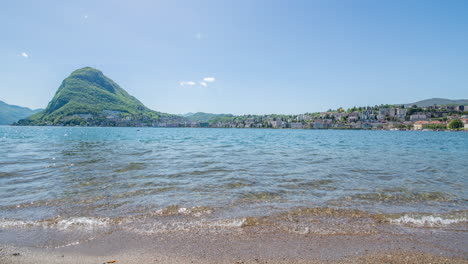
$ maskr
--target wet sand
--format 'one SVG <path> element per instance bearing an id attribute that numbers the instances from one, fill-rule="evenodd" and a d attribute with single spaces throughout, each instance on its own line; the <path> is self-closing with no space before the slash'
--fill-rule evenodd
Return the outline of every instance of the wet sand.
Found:
<path id="1" fill-rule="evenodd" d="M 279 232 L 264 226 L 250 226 L 240 229 L 236 232 L 207 232 L 202 230 L 187 232 L 173 232 L 149 235 L 144 235 L 121 231 L 115 232 L 84 243 L 58 248 L 17 247 L 9 245 L 0 245 L 0 263 L 105 263 L 114 259 L 118 263 L 468 263 L 467 238 L 465 231 L 447 229 L 443 230 L 430 228 L 406 228 L 381 225 L 376 232 L 363 235 L 356 234 L 348 235 L 333 235 L 299 234 L 288 232 Z"/>

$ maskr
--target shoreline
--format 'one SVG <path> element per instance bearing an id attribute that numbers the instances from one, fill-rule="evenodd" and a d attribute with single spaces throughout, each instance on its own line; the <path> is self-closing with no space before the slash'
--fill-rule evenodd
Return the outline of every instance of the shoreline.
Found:
<path id="1" fill-rule="evenodd" d="M 51 127 L 74 128 L 153 128 L 172 129 L 176 128 L 193 129 L 242 129 L 265 130 L 316 130 L 320 131 L 324 130 L 343 131 L 404 131 L 427 132 L 468 132 L 468 129 L 456 129 L 458 130 L 450 129 L 439 129 L 435 130 L 431 129 L 378 129 L 356 128 L 261 128 L 253 127 L 255 128 L 229 127 L 183 127 L 185 126 L 177 127 L 165 127 L 143 126 L 67 126 L 45 125 L 0 125 L 7 127 Z"/>
<path id="2" fill-rule="evenodd" d="M 116 263 L 468 263 L 468 252 L 454 250 L 454 237 L 428 233 L 401 234 L 353 235 L 340 235 L 326 236 L 271 233 L 257 233 L 253 230 L 248 230 L 241 235 L 236 235 L 197 233 L 176 233 L 153 236 L 144 236 L 126 233 L 115 233 L 81 244 L 55 249 L 49 249 L 0 245 L 0 264 L 21 263 L 104 263 L 115 259 Z M 460 236 L 457 242 L 463 242 L 464 237 Z M 448 244 L 440 245 L 441 240 Z M 464 246 L 458 243 L 459 248 Z"/>
<path id="3" fill-rule="evenodd" d="M 465 228 L 459 229 L 448 226 L 439 228 L 429 227 L 414 227 L 390 224 L 377 221 L 365 227 L 365 222 L 359 217 L 348 223 L 341 217 L 312 218 L 313 222 L 321 221 L 329 230 L 340 229 L 349 231 L 334 233 L 301 232 L 298 228 L 286 229 L 261 220 L 233 228 L 219 227 L 215 229 L 203 228 L 170 231 L 157 233 L 133 232 L 121 228 L 99 234 L 95 233 L 93 238 L 56 247 L 44 246 L 52 241 L 59 240 L 63 233 L 56 236 L 52 233 L 43 234 L 31 233 L 28 229 L 4 230 L 0 231 L 3 238 L 0 245 L 0 264 L 21 263 L 104 263 L 114 259 L 118 263 L 468 263 L 468 252 L 466 246 L 467 236 Z M 25 241 L 38 240 L 45 235 L 44 245 L 28 245 Z M 299 225 L 310 220 L 302 219 L 291 219 Z M 8 236 L 17 242 L 4 243 Z"/>

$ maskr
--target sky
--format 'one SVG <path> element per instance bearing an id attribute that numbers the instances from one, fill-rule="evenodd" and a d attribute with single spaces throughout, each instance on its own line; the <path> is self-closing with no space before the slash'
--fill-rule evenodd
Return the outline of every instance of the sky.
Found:
<path id="1" fill-rule="evenodd" d="M 3 1 L 0 14 L 0 101 L 32 108 L 45 108 L 64 78 L 76 69 L 87 66 L 97 68 L 150 108 L 159 111 L 177 114 L 192 112 L 247 114 L 293 114 L 322 111 L 332 108 L 386 104 L 407 103 L 435 97 L 458 99 L 468 99 L 468 1 L 368 0 L 172 0 L 54 1 L 50 0 L 34 1 Z"/>

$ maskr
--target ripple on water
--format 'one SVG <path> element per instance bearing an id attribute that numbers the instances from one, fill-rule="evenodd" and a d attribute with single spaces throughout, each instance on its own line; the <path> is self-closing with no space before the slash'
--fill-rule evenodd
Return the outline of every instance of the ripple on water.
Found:
<path id="1" fill-rule="evenodd" d="M 253 181 L 242 178 L 236 177 L 235 178 L 231 178 L 224 180 L 227 182 L 222 185 L 222 188 L 227 189 L 236 189 L 240 188 L 254 185 L 256 183 Z"/>
<path id="2" fill-rule="evenodd" d="M 21 174 L 13 172 L 0 172 L 0 179 L 5 178 L 11 178 L 20 176 Z"/>
<path id="3" fill-rule="evenodd" d="M 143 170 L 145 167 L 145 163 L 138 163 L 134 162 L 136 163 L 130 163 L 126 166 L 125 167 L 120 169 L 114 170 L 114 172 L 119 173 L 130 171 L 137 170 Z"/>
<path id="4" fill-rule="evenodd" d="M 391 189 L 387 190 L 383 190 L 380 192 L 372 192 L 356 194 L 351 196 L 346 197 L 343 199 L 349 201 L 358 200 L 370 202 L 382 202 L 394 204 L 414 203 L 421 202 L 428 202 L 432 201 L 439 202 L 443 202 L 454 201 L 452 195 L 442 192 L 418 192 L 412 191 L 405 189 L 400 190 L 402 191 L 395 192 Z"/>
<path id="5" fill-rule="evenodd" d="M 142 188 L 132 191 L 119 193 L 112 195 L 112 199 L 117 199 L 130 198 L 140 196 L 147 196 L 159 194 L 167 192 L 176 190 L 178 188 L 174 187 L 162 187 L 160 188 Z"/>
<path id="6" fill-rule="evenodd" d="M 283 196 L 285 192 L 283 191 L 275 191 L 277 192 L 269 191 L 261 191 L 257 192 L 251 192 L 243 193 L 240 198 L 239 201 L 244 202 L 262 202 L 280 200 Z"/>
<path id="7" fill-rule="evenodd" d="M 264 130 L 170 129 L 142 129 L 135 138 L 135 129 L 121 128 L 94 128 L 0 127 L 0 133 L 7 138 L 1 142 L 6 158 L 0 161 L 0 217 L 16 217 L 23 221 L 60 214 L 69 218 L 76 216 L 128 216 L 128 212 L 145 208 L 151 213 L 164 204 L 182 204 L 187 208 L 198 204 L 216 206 L 218 211 L 242 208 L 229 213 L 235 223 L 244 222 L 243 226 L 255 226 L 253 219 L 242 220 L 243 216 L 260 214 L 300 206 L 321 206 L 332 205 L 365 208 L 371 212 L 410 212 L 424 209 L 428 212 L 442 212 L 466 209 L 466 162 L 468 133 L 408 133 L 371 131 Z M 432 219 L 408 215 L 395 217 L 401 222 L 443 222 L 444 216 Z M 326 228 L 314 226 L 312 222 L 323 216 L 305 216 L 315 219 L 302 226 L 297 225 L 298 230 Z M 175 218 L 185 215 L 177 214 L 168 218 Z M 440 145 L 447 146 L 442 152 Z M 163 216 L 151 215 L 158 219 Z"/>
<path id="8" fill-rule="evenodd" d="M 328 179 L 320 179 L 322 180 L 302 181 L 297 181 L 293 183 L 289 184 L 283 184 L 278 186 L 281 187 L 288 189 L 308 189 L 327 190 L 332 191 L 337 189 L 337 187 L 333 185 L 335 181 Z"/>

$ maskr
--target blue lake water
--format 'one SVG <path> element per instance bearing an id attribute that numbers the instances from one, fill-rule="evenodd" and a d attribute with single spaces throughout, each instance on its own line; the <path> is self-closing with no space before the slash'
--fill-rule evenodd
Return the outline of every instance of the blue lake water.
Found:
<path id="1" fill-rule="evenodd" d="M 165 213 L 175 209 L 178 213 L 213 211 L 218 219 L 234 219 L 240 217 L 266 215 L 299 207 L 313 208 L 318 207 L 349 208 L 374 213 L 413 213 L 444 214 L 468 209 L 467 185 L 468 181 L 468 133 L 457 132 L 369 131 L 242 129 L 138 128 L 21 127 L 0 126 L 0 218 L 4 222 L 3 227 L 11 226 L 13 222 L 22 224 L 52 219 L 58 223 L 63 219 L 74 219 L 75 223 L 84 223 L 90 219 L 102 217 L 117 219 L 153 212 Z"/>

